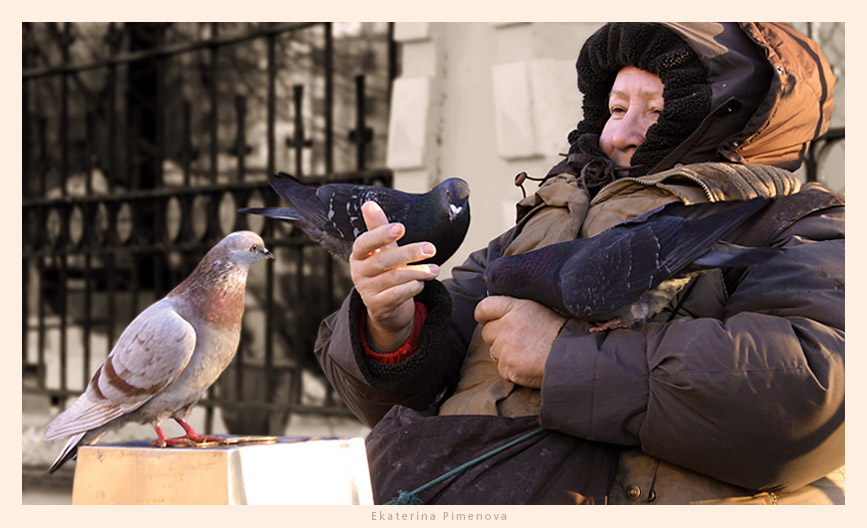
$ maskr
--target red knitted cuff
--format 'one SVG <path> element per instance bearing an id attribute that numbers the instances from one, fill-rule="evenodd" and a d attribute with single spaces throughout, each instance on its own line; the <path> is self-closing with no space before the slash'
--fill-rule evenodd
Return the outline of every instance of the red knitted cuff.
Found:
<path id="1" fill-rule="evenodd" d="M 360 341 L 364 350 L 366 357 L 385 364 L 397 364 L 409 358 L 416 350 L 420 333 L 427 315 L 427 309 L 421 302 L 415 301 L 414 323 L 413 329 L 410 336 L 401 347 L 390 353 L 384 353 L 374 349 L 370 344 L 365 333 L 366 321 L 366 312 L 362 311 L 361 315 L 360 328 L 361 337 Z"/>

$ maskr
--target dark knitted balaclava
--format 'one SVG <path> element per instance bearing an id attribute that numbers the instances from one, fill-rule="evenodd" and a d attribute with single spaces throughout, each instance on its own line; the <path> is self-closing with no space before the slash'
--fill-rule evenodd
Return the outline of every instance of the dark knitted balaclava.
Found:
<path id="1" fill-rule="evenodd" d="M 705 68 L 694 51 L 672 31 L 653 23 L 612 23 L 604 26 L 588 39 L 581 51 L 576 65 L 578 76 L 578 88 L 583 94 L 583 119 L 568 136 L 570 146 L 568 158 L 556 166 L 549 175 L 564 170 L 580 175 L 591 193 L 615 178 L 613 164 L 599 147 L 599 136 L 609 116 L 608 105 L 609 92 L 620 69 L 630 65 L 659 76 L 663 84 L 664 108 L 657 123 L 648 128 L 645 138 L 632 157 L 630 175 L 637 176 L 668 168 L 656 166 L 696 129 L 710 110 L 711 92 Z"/>

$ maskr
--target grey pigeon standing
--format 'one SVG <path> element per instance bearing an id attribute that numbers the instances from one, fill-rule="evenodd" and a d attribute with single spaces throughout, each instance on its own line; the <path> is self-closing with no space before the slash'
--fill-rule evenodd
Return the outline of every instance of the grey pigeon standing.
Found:
<path id="1" fill-rule="evenodd" d="M 527 253 L 499 258 L 488 266 L 485 273 L 488 293 L 535 300 L 565 316 L 599 322 L 595 331 L 639 324 L 659 313 L 695 275 L 712 268 L 749 266 L 779 254 L 782 250 L 768 247 L 743 247 L 721 240 L 771 203 L 771 198 L 757 198 L 753 200 L 709 203 L 688 206 L 676 201 L 638 217 L 620 223 L 594 237 L 553 244 Z"/>
<path id="2" fill-rule="evenodd" d="M 433 263 L 440 265 L 453 255 L 464 240 L 470 221 L 468 184 L 463 179 L 453 178 L 445 180 L 426 193 L 412 194 L 384 187 L 347 184 L 328 184 L 316 187 L 303 184 L 298 179 L 281 172 L 281 178 L 270 181 L 270 186 L 292 207 L 243 208 L 238 212 L 262 215 L 291 222 L 336 256 L 348 260 L 354 240 L 367 230 L 361 211 L 362 204 L 372 200 L 381 207 L 390 222 L 401 222 L 406 228 L 405 235 L 398 241 L 398 245 L 424 241 L 433 243 L 438 250 L 435 256 L 419 263 Z"/>
<path id="3" fill-rule="evenodd" d="M 218 440 L 218 438 L 199 435 L 185 420 L 191 409 L 233 359 L 239 341 L 248 266 L 263 259 L 274 259 L 257 233 L 240 231 L 228 235 L 207 253 L 192 273 L 165 297 L 150 306 L 137 316 L 122 333 L 112 351 L 96 371 L 84 393 L 67 409 L 47 425 L 44 440 L 48 442 L 70 438 L 48 471 L 52 473 L 75 455 L 79 445 L 92 445 L 107 431 L 131 422 L 148 423 L 155 428 L 158 438 L 151 445 L 160 446 Z M 186 436 L 166 439 L 159 424 L 170 416 L 186 430 Z"/>

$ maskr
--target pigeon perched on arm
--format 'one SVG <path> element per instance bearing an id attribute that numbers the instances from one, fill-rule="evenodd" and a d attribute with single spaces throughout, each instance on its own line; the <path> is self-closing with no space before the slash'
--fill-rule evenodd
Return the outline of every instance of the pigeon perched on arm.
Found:
<path id="1" fill-rule="evenodd" d="M 262 259 L 274 259 L 257 233 L 242 231 L 228 235 L 207 253 L 192 273 L 165 297 L 150 306 L 137 316 L 122 333 L 112 351 L 96 371 L 83 394 L 66 410 L 47 424 L 44 440 L 48 442 L 70 438 L 48 472 L 52 473 L 76 454 L 79 445 L 93 445 L 105 432 L 130 422 L 151 423 L 159 437 L 151 445 L 160 446 L 218 441 L 222 439 L 199 435 L 185 420 L 191 409 L 233 359 L 239 341 L 248 266 Z M 166 439 L 159 424 L 170 416 L 186 430 L 186 436 Z"/>
<path id="2" fill-rule="evenodd" d="M 561 314 L 599 323 L 595 331 L 620 327 L 629 327 L 646 321 L 661 311 L 690 280 L 703 271 L 723 267 L 746 267 L 776 255 L 783 250 L 766 247 L 743 247 L 721 240 L 769 204 L 771 199 L 757 198 L 752 200 L 698 204 L 689 206 L 675 202 L 616 225 L 594 237 L 553 244 L 524 254 L 501 257 L 486 267 L 485 278 L 489 294 L 535 300 Z"/>
<path id="3" fill-rule="evenodd" d="M 299 227 L 314 240 L 338 257 L 348 260 L 354 240 L 367 230 L 360 208 L 366 201 L 373 201 L 380 205 L 390 222 L 401 222 L 406 228 L 405 235 L 398 241 L 399 245 L 425 241 L 433 243 L 437 249 L 436 256 L 418 263 L 433 263 L 440 265 L 453 255 L 463 241 L 469 226 L 470 218 L 468 185 L 463 179 L 453 178 L 445 180 L 426 193 L 412 194 L 384 187 L 346 184 L 328 184 L 317 187 L 306 185 L 294 177 L 280 173 L 281 178 L 269 181 L 272 187 L 291 207 L 244 208 L 239 211 L 288 221 Z"/>

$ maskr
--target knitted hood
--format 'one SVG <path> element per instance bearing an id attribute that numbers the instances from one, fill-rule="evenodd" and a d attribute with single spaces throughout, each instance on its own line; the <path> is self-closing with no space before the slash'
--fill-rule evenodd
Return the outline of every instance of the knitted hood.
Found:
<path id="1" fill-rule="evenodd" d="M 584 175 L 586 183 L 601 185 L 614 178 L 611 164 L 598 145 L 599 136 L 608 117 L 608 94 L 618 71 L 627 64 L 657 74 L 663 82 L 665 106 L 658 121 L 648 129 L 644 142 L 633 154 L 631 176 L 638 176 L 658 172 L 680 164 L 714 161 L 763 164 L 794 170 L 799 167 L 810 143 L 827 130 L 833 106 L 834 77 L 827 61 L 816 43 L 784 24 L 768 23 L 611 23 L 600 28 L 584 45 L 577 60 L 578 88 L 584 95 L 582 120 L 569 135 L 570 149 L 568 157 L 552 169 L 549 175 L 565 172 Z"/>

